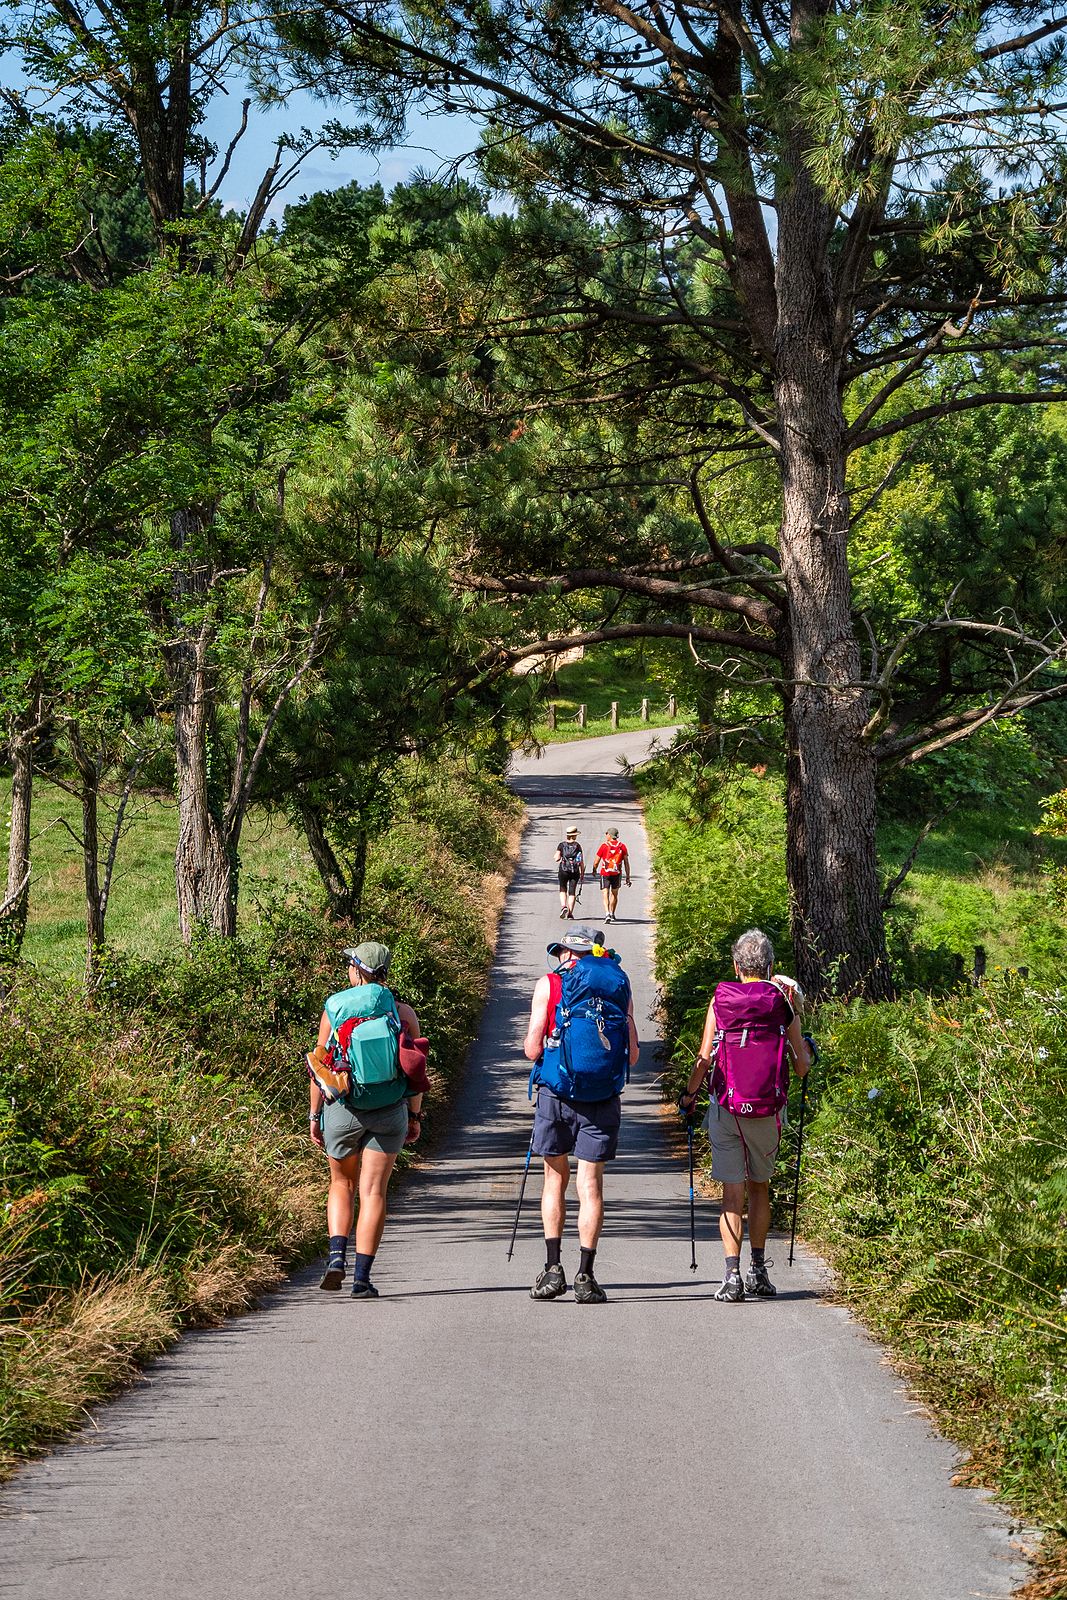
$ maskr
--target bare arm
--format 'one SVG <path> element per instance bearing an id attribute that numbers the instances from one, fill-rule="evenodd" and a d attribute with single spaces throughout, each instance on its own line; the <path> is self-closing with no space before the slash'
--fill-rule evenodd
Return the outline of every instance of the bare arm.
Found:
<path id="1" fill-rule="evenodd" d="M 627 1015 L 629 1034 L 629 1063 L 631 1067 L 636 1066 L 639 1060 L 640 1048 L 640 1043 L 636 1023 L 633 1012 L 633 1003 L 631 997 Z"/>
<path id="2" fill-rule="evenodd" d="M 799 1016 L 795 1015 L 787 1031 L 787 1042 L 793 1058 L 793 1070 L 798 1077 L 804 1078 L 809 1071 L 812 1063 L 810 1050 L 803 1037 L 801 1029 L 802 1025 Z"/>
<path id="3" fill-rule="evenodd" d="M 694 1100 L 710 1068 L 715 1035 L 717 1029 L 713 1001 L 709 1005 L 697 1058 L 691 1073 L 687 1087 L 682 1099 L 687 1100 Z"/>
<path id="4" fill-rule="evenodd" d="M 309 1077 L 309 1114 L 310 1134 L 313 1143 L 320 1147 L 324 1144 L 320 1121 L 324 1104 L 323 1094 L 313 1079 Z M 326 1011 L 321 1016 L 316 1045 L 316 1049 L 325 1051 L 333 1029 Z"/>
<path id="5" fill-rule="evenodd" d="M 551 991 L 549 976 L 546 974 L 539 979 L 535 987 L 532 998 L 530 1018 L 524 1042 L 524 1055 L 532 1062 L 539 1060 L 543 1049 L 548 1005 Z"/>

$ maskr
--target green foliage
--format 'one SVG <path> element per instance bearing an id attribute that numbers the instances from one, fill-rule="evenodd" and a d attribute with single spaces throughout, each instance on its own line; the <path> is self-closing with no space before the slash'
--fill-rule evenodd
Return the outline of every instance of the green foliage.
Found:
<path id="1" fill-rule="evenodd" d="M 302 1065 L 325 996 L 347 981 L 340 947 L 358 937 L 382 938 L 394 949 L 393 981 L 400 996 L 414 1005 L 433 1046 L 430 1128 L 446 1107 L 480 1014 L 490 951 L 486 907 L 498 892 L 517 806 L 498 780 L 442 768 L 412 774 L 398 801 L 396 822 L 373 854 L 364 923 L 350 930 L 327 925 L 309 910 L 274 906 L 244 938 L 222 939 L 201 935 L 186 954 L 151 961 L 112 951 L 103 966 L 92 1005 L 62 979 L 24 969 L 5 999 L 0 1055 L 0 1468 L 76 1417 L 84 1403 L 124 1375 L 125 1360 L 172 1338 L 182 1322 L 215 1316 L 246 1303 L 249 1291 L 322 1246 L 325 1164 L 306 1139 L 307 1080 Z M 95 1298 L 109 1350 L 75 1364 L 87 1294 Z"/>
<path id="2" fill-rule="evenodd" d="M 1002 812 L 952 815 L 925 846 L 895 931 L 897 968 L 905 980 L 937 978 L 954 991 L 933 999 L 916 990 L 893 1005 L 823 1006 L 812 1021 L 823 1054 L 809 1096 L 801 1211 L 803 1233 L 833 1262 L 842 1296 L 889 1347 L 952 1435 L 973 1453 L 975 1481 L 993 1483 L 1029 1516 L 1067 1527 L 1067 1309 L 1062 1298 L 1067 1266 L 1067 1005 L 1059 982 L 1067 952 L 1060 918 L 1025 865 L 1032 840 L 1024 823 Z M 763 926 L 775 940 L 780 971 L 790 971 L 784 919 L 782 845 L 775 779 L 723 776 L 713 821 L 683 789 L 660 791 L 644 779 L 656 877 L 657 961 L 669 1058 L 663 1093 L 673 1099 L 688 1079 L 713 986 L 729 974 L 729 943 L 748 924 Z M 951 953 L 984 941 L 993 956 L 1027 957 L 1048 985 L 1040 989 L 1011 972 L 995 972 L 978 990 L 954 980 Z M 995 882 L 975 847 L 992 850 L 1000 839 L 1003 871 Z M 772 1194 L 776 1221 L 787 1219 L 788 1183 L 780 1179 Z M 914 834 L 900 823 L 884 831 L 887 851 Z M 792 1122 L 796 1125 L 798 1085 L 793 1083 Z"/>
<path id="3" fill-rule="evenodd" d="M 954 1435 L 975 1454 L 975 1477 L 994 1482 L 1024 1513 L 1067 1529 L 1067 1311 L 1062 1297 L 1067 1268 L 1067 1064 L 1063 996 L 1039 991 L 1009 975 L 937 1003 L 917 999 L 891 1006 L 822 1009 L 817 1026 L 824 1053 L 806 1158 L 803 1198 L 805 1232 L 835 1265 L 846 1300 L 893 1348 L 919 1390 L 942 1413 Z"/>

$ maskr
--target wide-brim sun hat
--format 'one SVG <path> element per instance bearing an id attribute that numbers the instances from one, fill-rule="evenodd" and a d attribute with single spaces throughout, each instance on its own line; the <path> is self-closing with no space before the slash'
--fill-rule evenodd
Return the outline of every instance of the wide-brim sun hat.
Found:
<path id="1" fill-rule="evenodd" d="M 566 837 L 578 836 L 579 831 L 577 827 L 573 826 L 566 829 Z"/>
<path id="2" fill-rule="evenodd" d="M 588 925 L 579 925 L 569 931 L 559 939 L 548 944 L 546 953 L 552 957 L 564 950 L 579 955 L 588 953 L 596 946 L 602 946 L 604 937 L 603 932 Z"/>
<path id="3" fill-rule="evenodd" d="M 382 975 L 387 974 L 392 958 L 391 950 L 382 943 L 374 941 L 366 941 L 355 947 L 346 947 L 343 952 L 350 964 L 354 965 L 367 976 Z"/>

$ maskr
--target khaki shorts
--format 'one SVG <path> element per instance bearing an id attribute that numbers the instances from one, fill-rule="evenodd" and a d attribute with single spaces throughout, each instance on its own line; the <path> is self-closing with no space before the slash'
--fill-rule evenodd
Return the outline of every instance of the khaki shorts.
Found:
<path id="1" fill-rule="evenodd" d="M 326 1154 L 338 1160 L 359 1154 L 365 1148 L 381 1153 L 396 1154 L 403 1148 L 408 1126 L 408 1102 L 406 1098 L 396 1105 L 380 1109 L 355 1111 L 338 1101 L 324 1107 L 322 1128 Z"/>
<path id="2" fill-rule="evenodd" d="M 709 1109 L 705 1124 L 712 1150 L 712 1176 L 717 1182 L 735 1184 L 750 1181 L 761 1183 L 770 1182 L 784 1122 L 782 1117 L 738 1117 L 713 1102 Z"/>

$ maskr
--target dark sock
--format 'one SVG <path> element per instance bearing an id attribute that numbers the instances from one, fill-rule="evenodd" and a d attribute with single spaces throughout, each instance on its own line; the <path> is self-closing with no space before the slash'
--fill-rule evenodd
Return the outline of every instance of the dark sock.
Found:
<path id="1" fill-rule="evenodd" d="M 590 1248 L 580 1247 L 580 1258 L 579 1273 L 585 1275 L 592 1275 L 594 1262 L 596 1253 L 596 1247 Z"/>
<path id="2" fill-rule="evenodd" d="M 347 1236 L 329 1236 L 329 1254 L 331 1262 L 336 1258 L 342 1266 L 345 1264 L 348 1239 Z"/>
<path id="3" fill-rule="evenodd" d="M 739 1273 L 740 1261 L 740 1255 L 731 1255 L 727 1254 L 725 1258 L 725 1263 L 727 1276 Z"/>
<path id="4" fill-rule="evenodd" d="M 751 1247 L 751 1261 L 753 1267 L 765 1267 L 765 1248 Z"/>
<path id="5" fill-rule="evenodd" d="M 374 1254 L 367 1254 L 356 1252 L 353 1271 L 353 1282 L 369 1282 L 372 1264 L 375 1258 Z"/>
<path id="6" fill-rule="evenodd" d="M 546 1237 L 546 1266 L 550 1268 L 561 1264 L 561 1237 L 551 1238 Z"/>

